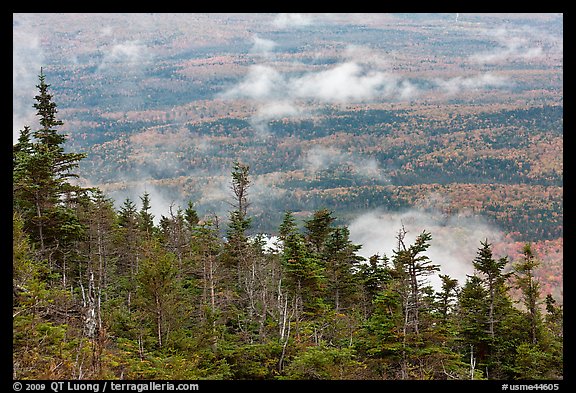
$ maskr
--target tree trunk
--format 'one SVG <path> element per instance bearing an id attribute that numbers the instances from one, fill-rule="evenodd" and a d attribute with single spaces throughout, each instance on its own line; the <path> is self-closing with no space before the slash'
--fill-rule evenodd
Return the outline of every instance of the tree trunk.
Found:
<path id="1" fill-rule="evenodd" d="M 156 304 L 157 334 L 160 349 L 162 346 L 162 308 L 160 300 L 158 296 L 156 296 L 155 300 Z"/>

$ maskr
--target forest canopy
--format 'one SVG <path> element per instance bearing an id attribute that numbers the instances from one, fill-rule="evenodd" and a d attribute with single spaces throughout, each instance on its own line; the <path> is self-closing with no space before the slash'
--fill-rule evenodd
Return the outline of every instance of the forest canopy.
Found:
<path id="1" fill-rule="evenodd" d="M 258 224 L 252 214 L 250 166 L 238 160 L 230 169 L 228 216 L 199 215 L 193 199 L 184 206 L 171 206 L 168 215 L 155 220 L 150 194 L 144 191 L 137 202 L 126 197 L 119 209 L 101 189 L 76 185 L 74 172 L 87 154 L 65 151 L 66 134 L 60 133 L 57 106 L 41 70 L 35 98 L 39 129 L 24 126 L 13 148 L 13 379 L 75 379 L 250 380 L 335 379 L 378 380 L 563 379 L 563 308 L 551 294 L 543 293 L 534 272 L 543 256 L 536 254 L 530 242 L 524 243 L 516 260 L 495 253 L 490 239 L 477 239 L 477 255 L 469 262 L 475 271 L 462 283 L 444 273 L 427 252 L 435 235 L 424 229 L 412 243 L 407 240 L 408 227 L 398 227 L 392 254 L 361 257 L 346 225 L 337 224 L 337 212 L 322 207 L 300 220 L 289 210 L 276 212 L 282 216 L 276 248 L 266 248 L 263 237 L 251 235 L 250 229 Z M 510 166 L 507 160 L 495 159 L 485 165 Z M 429 285 L 433 275 L 442 280 L 440 289 Z"/>

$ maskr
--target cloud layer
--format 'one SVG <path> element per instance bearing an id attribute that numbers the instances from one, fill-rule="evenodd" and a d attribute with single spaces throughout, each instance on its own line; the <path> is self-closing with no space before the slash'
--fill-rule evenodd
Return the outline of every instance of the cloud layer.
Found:
<path id="1" fill-rule="evenodd" d="M 333 147 L 317 145 L 310 148 L 305 154 L 303 158 L 303 168 L 308 172 L 316 173 L 323 170 L 339 168 L 346 170 L 359 177 L 376 180 L 380 183 L 390 181 L 387 177 L 376 159 L 363 157 L 355 153 L 341 151 L 340 149 Z"/>
<path id="2" fill-rule="evenodd" d="M 340 104 L 353 102 L 357 103 L 380 99 L 394 99 L 407 100 L 417 95 L 417 88 L 408 80 L 399 78 L 390 73 L 372 68 L 369 64 L 353 61 L 348 61 L 327 69 L 316 72 L 310 72 L 293 76 L 280 73 L 271 66 L 259 64 L 250 66 L 246 75 L 243 80 L 223 93 L 222 98 L 247 98 L 264 101 L 275 100 L 283 97 L 285 102 L 289 100 L 300 100 L 331 104 Z"/>
<path id="3" fill-rule="evenodd" d="M 107 50 L 103 57 L 101 62 L 97 68 L 97 72 L 101 72 L 114 70 L 117 67 L 122 67 L 124 70 L 126 67 L 133 68 L 137 68 L 150 59 L 150 54 L 145 45 L 137 41 L 129 41 L 121 43 L 113 44 L 110 50 Z"/>
<path id="4" fill-rule="evenodd" d="M 493 72 L 478 72 L 467 75 L 447 78 L 430 77 L 417 80 L 393 71 L 394 67 L 390 58 L 378 50 L 360 45 L 348 45 L 340 53 L 340 61 L 335 63 L 298 72 L 282 72 L 272 63 L 261 62 L 249 66 L 244 77 L 238 82 L 221 93 L 218 97 L 226 99 L 251 99 L 256 107 L 255 115 L 249 120 L 259 136 L 268 134 L 267 124 L 271 120 L 312 114 L 310 109 L 316 105 L 335 105 L 358 104 L 373 102 L 404 102 L 417 99 L 425 94 L 443 94 L 449 96 L 486 89 L 498 89 L 510 87 L 509 77 Z M 267 58 L 278 44 L 274 41 L 253 35 L 253 43 L 250 53 Z M 308 19 L 291 15 L 278 16 L 272 24 L 289 28 L 289 20 L 300 26 L 305 26 Z"/>
<path id="5" fill-rule="evenodd" d="M 398 212 L 379 210 L 368 212 L 358 217 L 349 224 L 351 241 L 362 245 L 359 254 L 367 258 L 376 254 L 393 258 L 393 250 L 397 249 L 397 233 L 403 227 L 408 231 L 404 242 L 407 246 L 413 243 L 418 235 L 425 230 L 431 233 L 432 239 L 428 250 L 426 254 L 434 264 L 440 265 L 440 274 L 447 274 L 451 277 L 457 279 L 461 286 L 466 281 L 466 275 L 472 274 L 474 269 L 472 263 L 480 246 L 480 241 L 487 240 L 492 243 L 502 240 L 504 236 L 500 229 L 488 224 L 485 220 L 477 216 L 463 214 L 448 216 L 437 210 L 411 209 Z M 430 282 L 438 291 L 440 287 L 440 281 L 437 275 L 430 277 Z"/>
<path id="6" fill-rule="evenodd" d="M 314 20 L 313 16 L 309 14 L 291 13 L 280 13 L 273 19 L 272 24 L 275 27 L 280 29 L 295 28 L 304 27 L 308 26 L 312 24 Z"/>
<path id="7" fill-rule="evenodd" d="M 546 45 L 557 41 L 557 38 L 548 37 L 526 27 L 520 31 L 516 31 L 501 27 L 500 28 L 485 31 L 485 34 L 496 41 L 496 45 L 488 50 L 476 53 L 470 56 L 471 61 L 482 64 L 495 64 L 520 60 L 528 60 L 540 59 L 545 55 L 544 42 L 549 41 Z"/>

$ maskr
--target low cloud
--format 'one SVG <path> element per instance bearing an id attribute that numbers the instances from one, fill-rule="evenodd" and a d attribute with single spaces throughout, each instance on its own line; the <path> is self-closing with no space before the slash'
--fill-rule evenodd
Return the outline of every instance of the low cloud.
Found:
<path id="1" fill-rule="evenodd" d="M 389 73 L 372 69 L 366 64 L 349 61 L 319 72 L 310 72 L 297 76 L 291 76 L 283 75 L 270 66 L 262 65 L 254 65 L 249 68 L 248 72 L 242 81 L 221 95 L 225 98 L 247 98 L 266 101 L 271 100 L 277 100 L 284 96 L 284 104 L 289 100 L 308 100 L 330 104 L 336 103 L 363 102 L 378 99 L 409 99 L 417 95 L 418 89 L 407 80 L 403 80 Z"/>
<path id="2" fill-rule="evenodd" d="M 150 55 L 145 45 L 142 44 L 137 41 L 129 41 L 112 45 L 111 49 L 107 50 L 100 64 L 97 69 L 98 72 L 113 70 L 117 67 L 141 68 L 142 64 L 150 61 Z"/>
<path id="3" fill-rule="evenodd" d="M 378 180 L 380 182 L 388 182 L 389 180 L 380 166 L 377 160 L 371 157 L 367 158 L 355 153 L 341 151 L 339 148 L 318 145 L 311 148 L 306 152 L 303 158 L 303 166 L 306 171 L 316 173 L 323 170 L 338 169 L 348 171 L 360 177 Z"/>
<path id="4" fill-rule="evenodd" d="M 380 52 L 371 48 L 364 46 L 351 44 L 346 47 L 343 54 L 343 59 L 348 62 L 357 62 L 363 64 L 367 66 L 375 67 L 383 70 L 388 69 L 391 65 L 389 59 Z"/>
<path id="5" fill-rule="evenodd" d="M 281 29 L 294 28 L 298 28 L 308 26 L 313 24 L 314 20 L 313 16 L 308 14 L 292 13 L 280 13 L 273 19 L 272 24 L 275 27 Z"/>
<path id="6" fill-rule="evenodd" d="M 127 184 L 124 189 L 108 191 L 107 194 L 114 200 L 115 208 L 119 210 L 127 199 L 128 199 L 134 203 L 138 211 L 140 211 L 142 207 L 142 202 L 141 198 L 148 192 L 150 203 L 150 208 L 149 212 L 154 216 L 153 221 L 155 225 L 158 225 L 162 216 L 169 217 L 170 215 L 170 207 L 172 206 L 172 212 L 175 214 L 179 206 L 177 201 L 174 200 L 167 197 L 161 187 L 157 187 L 149 182 L 134 181 Z"/>
<path id="7" fill-rule="evenodd" d="M 494 73 L 486 73 L 465 77 L 456 77 L 444 80 L 442 79 L 435 79 L 434 81 L 438 88 L 449 95 L 455 95 L 465 91 L 465 92 L 485 89 L 490 88 L 500 88 L 508 86 L 510 83 L 508 78 L 503 76 L 492 74 Z"/>
<path id="8" fill-rule="evenodd" d="M 400 80 L 392 74 L 372 69 L 366 65 L 350 61 L 338 65 L 330 69 L 314 73 L 310 73 L 298 78 L 292 78 L 290 85 L 292 87 L 291 94 L 295 97 L 299 98 L 317 100 L 324 103 L 337 103 L 362 102 L 385 98 L 392 99 L 396 98 L 409 99 L 416 94 L 417 89 L 408 80 Z"/>
<path id="9" fill-rule="evenodd" d="M 499 28 L 492 30 L 486 30 L 485 34 L 497 42 L 495 47 L 483 52 L 475 53 L 469 57 L 472 62 L 483 64 L 495 64 L 519 60 L 534 60 L 542 58 L 545 54 L 544 45 L 544 40 L 552 38 L 545 34 L 543 35 L 528 28 L 513 31 L 505 28 Z"/>
<path id="10" fill-rule="evenodd" d="M 270 102 L 259 107 L 255 115 L 252 116 L 249 122 L 256 132 L 256 135 L 262 138 L 270 137 L 269 122 L 274 119 L 278 119 L 287 117 L 290 118 L 295 118 L 300 116 L 304 116 L 308 113 L 303 108 L 296 105 L 292 102 L 279 100 Z"/>
<path id="11" fill-rule="evenodd" d="M 249 190 L 249 198 L 254 206 L 271 204 L 276 205 L 274 202 L 278 201 L 286 195 L 287 190 L 279 187 L 276 184 L 280 183 L 282 176 L 279 172 L 274 173 L 270 173 L 257 176 L 252 176 L 251 183 Z"/>
<path id="12" fill-rule="evenodd" d="M 264 56 L 269 56 L 273 51 L 277 45 L 274 41 L 258 37 L 257 35 L 252 36 L 253 44 L 249 53 Z"/>
<path id="13" fill-rule="evenodd" d="M 383 210 L 377 210 L 369 212 L 358 217 L 349 224 L 350 238 L 356 244 L 362 245 L 359 254 L 367 258 L 375 254 L 384 255 L 391 259 L 394 255 L 392 251 L 397 249 L 397 239 L 398 231 L 403 227 L 407 232 L 404 242 L 408 246 L 414 242 L 419 234 L 424 230 L 431 233 L 430 247 L 425 254 L 429 257 L 433 264 L 440 264 L 440 271 L 429 277 L 430 284 L 438 291 L 441 284 L 437 274 L 447 274 L 451 277 L 457 279 L 461 286 L 466 282 L 466 275 L 473 275 L 473 262 L 478 250 L 481 246 L 480 242 L 486 240 L 491 244 L 502 240 L 504 236 L 501 230 L 489 224 L 481 217 L 463 212 L 453 215 L 445 215 L 438 210 L 410 209 L 397 212 L 391 212 Z"/>
<path id="14" fill-rule="evenodd" d="M 248 72 L 242 81 L 220 95 L 224 98 L 248 98 L 258 100 L 268 100 L 276 97 L 280 97 L 282 92 L 286 90 L 286 78 L 272 67 L 264 65 L 254 65 L 249 67 Z"/>
<path id="15" fill-rule="evenodd" d="M 454 95 L 471 91 L 507 87 L 511 84 L 507 77 L 491 73 L 483 73 L 446 79 L 434 78 L 425 83 L 417 85 L 407 77 L 394 73 L 387 57 L 381 53 L 365 47 L 350 45 L 343 52 L 342 61 L 318 71 L 314 70 L 295 74 L 280 72 L 271 65 L 259 64 L 250 66 L 243 79 L 219 95 L 223 99 L 252 99 L 256 106 L 256 113 L 251 120 L 251 124 L 260 135 L 264 135 L 268 132 L 267 125 L 270 120 L 286 117 L 300 116 L 304 113 L 310 114 L 310 108 L 314 105 L 340 105 L 387 101 L 410 101 L 416 99 L 424 93 L 435 92 L 439 94 Z"/>

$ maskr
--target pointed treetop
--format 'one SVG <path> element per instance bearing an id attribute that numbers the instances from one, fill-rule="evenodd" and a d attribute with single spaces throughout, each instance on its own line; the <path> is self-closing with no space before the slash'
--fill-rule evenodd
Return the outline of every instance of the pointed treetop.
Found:
<path id="1" fill-rule="evenodd" d="M 40 91 L 39 95 L 35 96 L 36 103 L 32 106 L 37 109 L 37 114 L 40 118 L 40 124 L 43 128 L 37 131 L 35 137 L 42 139 L 43 138 L 48 138 L 47 143 L 55 145 L 63 143 L 65 140 L 64 136 L 57 135 L 53 128 L 57 126 L 64 125 L 62 121 L 56 119 L 57 110 L 56 109 L 57 105 L 52 100 L 52 96 L 48 91 L 50 85 L 46 84 L 44 75 L 41 67 L 41 72 L 39 76 L 40 81 L 39 85 L 36 86 Z"/>

